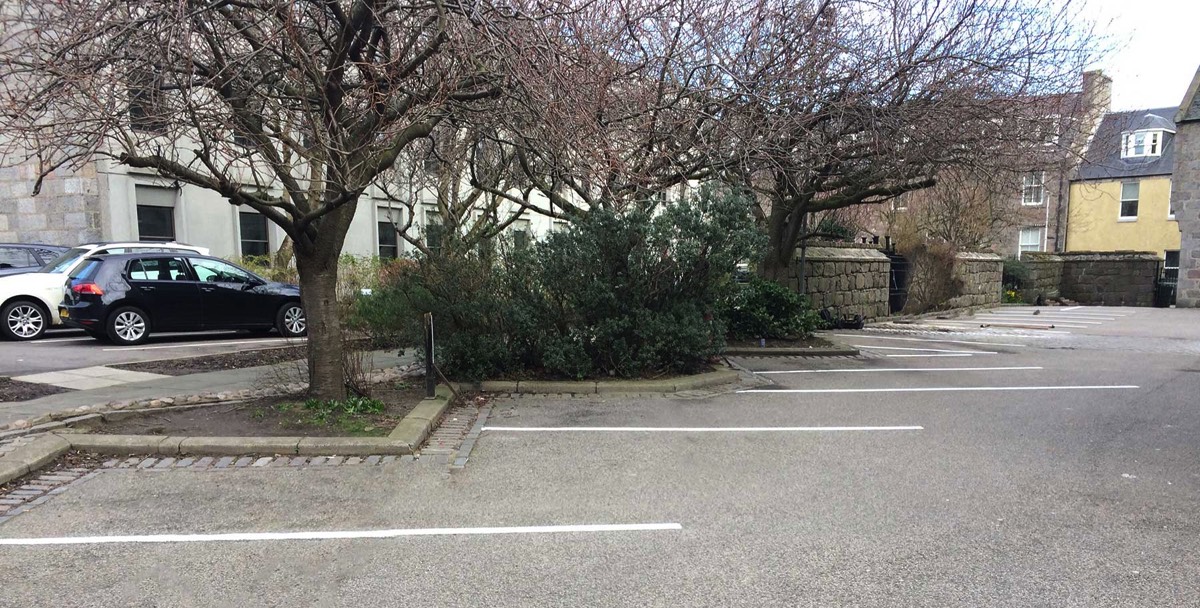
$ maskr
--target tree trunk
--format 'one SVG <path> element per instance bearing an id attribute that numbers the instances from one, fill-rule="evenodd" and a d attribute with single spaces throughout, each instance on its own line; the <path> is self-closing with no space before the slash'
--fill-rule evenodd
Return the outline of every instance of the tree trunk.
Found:
<path id="1" fill-rule="evenodd" d="M 302 288 L 301 295 L 307 323 L 308 349 L 309 394 L 315 398 L 340 400 L 345 398 L 346 392 L 343 365 L 343 345 L 337 291 L 339 252 L 318 248 L 315 252 L 296 250 L 296 263 Z"/>

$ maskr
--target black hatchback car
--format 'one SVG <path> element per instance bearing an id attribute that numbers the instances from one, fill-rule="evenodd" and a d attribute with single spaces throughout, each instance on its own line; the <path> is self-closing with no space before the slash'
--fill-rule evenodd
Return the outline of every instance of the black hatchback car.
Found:
<path id="1" fill-rule="evenodd" d="M 306 322 L 297 286 L 267 281 L 242 268 L 218 258 L 169 252 L 93 256 L 86 259 L 68 278 L 59 312 L 64 324 L 83 329 L 94 337 L 125 345 L 137 344 L 146 340 L 151 332 L 179 332 L 221 329 L 276 330 L 285 337 L 303 336 L 306 332 Z"/>

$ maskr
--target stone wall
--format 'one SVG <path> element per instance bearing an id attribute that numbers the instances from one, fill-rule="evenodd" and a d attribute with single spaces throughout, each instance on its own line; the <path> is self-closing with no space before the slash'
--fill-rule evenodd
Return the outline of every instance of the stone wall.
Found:
<path id="1" fill-rule="evenodd" d="M 888 288 L 890 265 L 888 257 L 876 249 L 855 247 L 817 246 L 807 248 L 804 265 L 805 292 L 816 309 L 832 308 L 840 315 L 862 314 L 866 320 L 888 316 Z M 797 261 L 790 269 L 787 285 L 794 290 L 798 289 L 798 272 L 800 265 Z"/>
<path id="2" fill-rule="evenodd" d="M 1027 302 L 1035 302 L 1038 295 L 1046 297 L 1058 297 L 1063 275 L 1063 259 L 1058 255 L 1051 253 L 1025 252 L 1022 256 L 1021 260 L 1029 270 L 1029 285 L 1025 288 Z"/>
<path id="3" fill-rule="evenodd" d="M 1154 302 L 1154 292 L 1161 261 L 1156 254 L 1145 252 L 1070 252 L 1057 254 L 1062 260 L 1062 277 L 1059 289 L 1060 295 L 1081 304 L 1119 306 L 1152 306 Z"/>
<path id="4" fill-rule="evenodd" d="M 1001 302 L 1002 292 L 1003 258 L 999 255 L 987 253 L 959 253 L 956 257 L 956 262 L 953 274 L 954 278 L 961 282 L 962 288 L 960 294 L 947 302 L 948 308 L 956 308 L 993 305 Z"/>
<path id="5" fill-rule="evenodd" d="M 36 168 L 31 164 L 0 168 L 0 242 L 44 243 L 71 246 L 103 238 L 100 196 L 100 178 L 94 164 L 90 163 L 77 172 L 57 172 L 44 180 L 40 192 L 36 197 L 31 194 L 36 178 Z"/>
<path id="6" fill-rule="evenodd" d="M 1177 307 L 1200 307 L 1200 107 L 1194 107 L 1197 117 L 1185 116 L 1186 121 L 1179 121 L 1175 138 L 1175 161 L 1172 177 L 1172 200 L 1181 234 L 1180 263 L 1176 303 Z M 1193 107 L 1200 102 L 1200 95 L 1196 94 L 1195 88 L 1200 82 L 1199 69 L 1190 95 L 1194 96 Z"/>

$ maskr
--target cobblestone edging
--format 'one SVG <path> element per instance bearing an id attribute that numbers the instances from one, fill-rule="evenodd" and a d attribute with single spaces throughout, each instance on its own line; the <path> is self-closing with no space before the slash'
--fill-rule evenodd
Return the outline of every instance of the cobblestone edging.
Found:
<path id="1" fill-rule="evenodd" d="M 186 405 L 210 405 L 268 397 L 299 394 L 307 390 L 307 382 L 292 382 L 272 387 L 231 391 L 216 391 L 133 400 L 112 401 L 80 406 L 46 414 L 27 420 L 23 419 L 0 425 L 0 440 L 13 431 L 42 431 L 65 426 L 57 422 L 71 422 L 81 416 L 118 411 L 153 409 Z M 370 382 L 376 384 L 411 377 L 416 367 L 411 365 L 372 371 Z"/>

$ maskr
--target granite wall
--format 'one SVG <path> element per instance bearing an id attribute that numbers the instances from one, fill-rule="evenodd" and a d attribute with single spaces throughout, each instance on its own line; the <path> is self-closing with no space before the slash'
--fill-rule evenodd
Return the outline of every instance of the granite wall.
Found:
<path id="1" fill-rule="evenodd" d="M 874 248 L 834 246 L 814 246 L 807 248 L 803 268 L 805 283 L 805 292 L 816 309 L 832 308 L 839 315 L 861 314 L 866 320 L 888 316 L 888 289 L 890 262 L 886 255 Z M 797 254 L 797 263 L 792 264 L 786 284 L 794 290 L 798 289 L 800 267 Z"/>
<path id="2" fill-rule="evenodd" d="M 1003 257 L 989 253 L 958 253 L 952 276 L 961 284 L 960 294 L 947 301 L 948 308 L 956 308 L 993 305 L 1001 303 L 1002 297 Z"/>
<path id="3" fill-rule="evenodd" d="M 1048 297 L 1063 297 L 1085 305 L 1134 306 L 1153 306 L 1155 285 L 1162 261 L 1156 254 L 1145 252 L 1066 252 L 1054 254 L 1024 254 L 1023 260 L 1030 269 L 1030 284 L 1025 290 L 1029 299 L 1035 299 L 1038 294 Z"/>
<path id="4" fill-rule="evenodd" d="M 36 167 L 31 164 L 0 168 L 0 242 L 40 243 L 70 246 L 101 239 L 103 235 L 100 193 L 100 177 L 94 164 L 90 163 L 77 172 L 56 172 L 43 181 L 41 191 L 36 197 L 31 194 L 36 178 Z"/>

